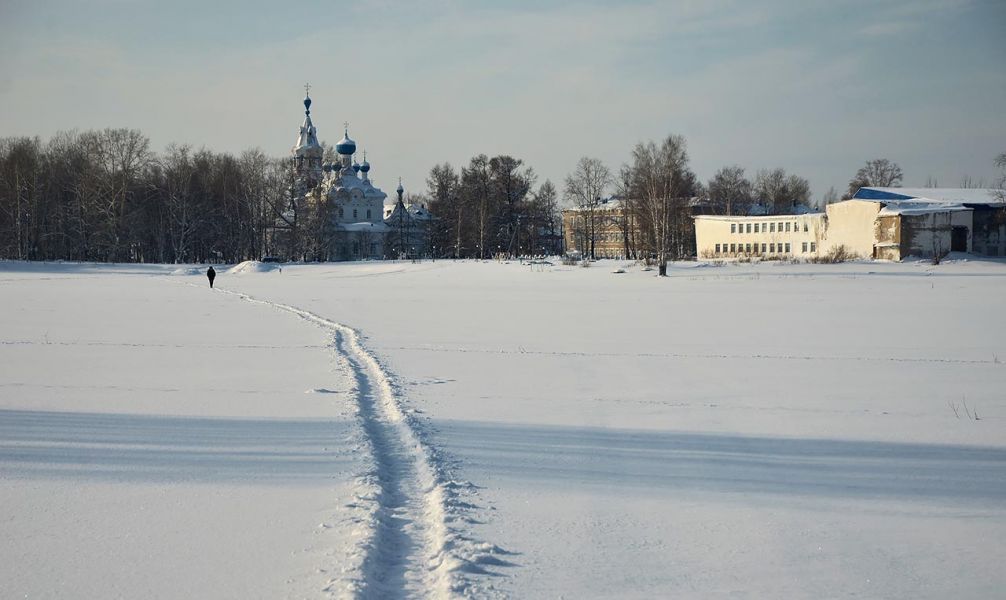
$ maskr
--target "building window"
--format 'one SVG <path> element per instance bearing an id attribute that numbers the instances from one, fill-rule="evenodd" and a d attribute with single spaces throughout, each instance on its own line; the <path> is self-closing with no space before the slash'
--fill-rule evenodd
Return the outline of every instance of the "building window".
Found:
<path id="1" fill-rule="evenodd" d="M 746 233 L 751 233 L 752 230 L 751 225 L 749 222 L 747 225 L 746 223 Z"/>
<path id="2" fill-rule="evenodd" d="M 715 244 L 715 253 L 718 254 L 720 253 L 721 244 Z"/>
<path id="3" fill-rule="evenodd" d="M 370 219 L 371 217 L 371 209 L 368 209 L 367 212 L 367 218 Z"/>
<path id="4" fill-rule="evenodd" d="M 751 245 L 749 242 L 747 245 L 746 243 L 746 253 L 748 253 L 750 254 L 752 250 Z"/>
<path id="5" fill-rule="evenodd" d="M 773 222 L 769 224 L 770 226 L 770 232 L 775 232 L 775 223 Z"/>
<path id="6" fill-rule="evenodd" d="M 770 251 L 771 253 L 775 253 L 776 252 L 775 248 L 776 244 L 774 243 L 770 243 Z"/>
<path id="7" fill-rule="evenodd" d="M 803 224 L 803 230 L 804 232 L 808 232 L 809 231 L 808 224 L 806 221 Z"/>
<path id="8" fill-rule="evenodd" d="M 816 242 L 810 242 L 810 251 L 812 252 L 816 252 Z"/>
<path id="9" fill-rule="evenodd" d="M 783 224 L 784 223 L 780 222 L 778 224 L 778 232 L 783 232 Z"/>
<path id="10" fill-rule="evenodd" d="M 736 233 L 736 225 L 735 223 L 731 223 L 730 229 L 731 233 Z"/>
<path id="11" fill-rule="evenodd" d="M 790 222 L 786 222 L 785 225 L 785 232 L 790 232 Z"/>
<path id="12" fill-rule="evenodd" d="M 730 253 L 734 253 L 736 252 L 735 245 L 736 244 L 732 243 L 730 245 Z"/>
<path id="13" fill-rule="evenodd" d="M 790 253 L 791 251 L 790 243 L 785 243 L 785 253 Z"/>
<path id="14" fill-rule="evenodd" d="M 808 251 L 808 243 L 806 242 L 802 242 L 802 252 L 805 253 Z"/>
<path id="15" fill-rule="evenodd" d="M 354 219 L 357 218 L 358 214 L 356 213 L 358 212 L 357 209 L 354 208 L 353 213 L 353 217 Z"/>
<path id="16" fill-rule="evenodd" d="M 766 253 L 767 249 L 767 244 L 763 243 L 761 245 L 761 251 L 763 254 Z"/>
<path id="17" fill-rule="evenodd" d="M 760 224 L 756 223 L 754 225 L 754 233 L 759 233 L 759 225 Z"/>

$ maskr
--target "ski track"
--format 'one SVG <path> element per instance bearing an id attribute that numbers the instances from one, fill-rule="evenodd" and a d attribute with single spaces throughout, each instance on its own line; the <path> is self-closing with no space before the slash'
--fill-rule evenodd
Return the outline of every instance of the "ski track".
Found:
<path id="1" fill-rule="evenodd" d="M 333 333 L 332 346 L 355 379 L 356 412 L 361 434 L 355 441 L 368 455 L 364 472 L 357 476 L 355 498 L 346 505 L 352 514 L 350 518 L 361 536 L 346 564 L 341 566 L 342 576 L 330 580 L 322 591 L 329 597 L 372 598 L 409 598 L 504 597 L 487 578 L 503 575 L 490 568 L 515 566 L 500 556 L 512 553 L 464 535 L 455 527 L 473 521 L 464 514 L 477 507 L 461 497 L 475 495 L 476 485 L 451 478 L 449 461 L 428 442 L 430 432 L 415 410 L 404 408 L 391 379 L 375 357 L 364 348 L 356 330 L 293 306 L 265 300 L 217 287 L 217 291 L 294 314 Z"/>

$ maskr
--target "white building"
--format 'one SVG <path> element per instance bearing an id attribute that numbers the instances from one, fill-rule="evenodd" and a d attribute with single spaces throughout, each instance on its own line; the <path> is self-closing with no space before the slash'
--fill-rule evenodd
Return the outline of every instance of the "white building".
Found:
<path id="1" fill-rule="evenodd" d="M 773 257 L 786 258 L 808 258 L 842 251 L 846 256 L 900 260 L 908 256 L 930 257 L 942 256 L 951 251 L 971 252 L 996 256 L 1006 256 L 1006 205 L 999 190 L 918 189 L 892 188 L 862 188 L 852 199 L 827 205 L 825 213 L 767 216 L 696 216 L 695 224 L 698 257 L 705 258 Z"/>
<path id="2" fill-rule="evenodd" d="M 773 257 L 778 258 L 803 257 L 808 258 L 819 253 L 826 222 L 825 213 L 810 213 L 801 215 L 752 216 L 724 216 L 702 215 L 694 217 L 697 252 L 699 258 Z"/>

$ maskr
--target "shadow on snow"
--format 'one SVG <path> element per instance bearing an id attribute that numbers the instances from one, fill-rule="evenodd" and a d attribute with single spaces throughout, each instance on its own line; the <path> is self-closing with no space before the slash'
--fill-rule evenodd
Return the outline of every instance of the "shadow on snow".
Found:
<path id="1" fill-rule="evenodd" d="M 171 481 L 288 484 L 317 482 L 350 468 L 348 455 L 339 451 L 345 447 L 352 424 L 343 421 L 212 418 L 173 416 L 0 410 L 0 472 L 4 477 L 77 478 L 129 482 L 160 482 Z"/>
<path id="2" fill-rule="evenodd" d="M 514 480 L 548 480 L 558 486 L 578 485 L 701 491 L 889 499 L 982 501 L 988 506 L 1006 506 L 1006 449 L 949 445 L 758 437 L 740 435 L 624 430 L 581 427 L 508 425 L 465 421 L 438 421 L 436 425 L 446 447 L 470 467 Z"/>

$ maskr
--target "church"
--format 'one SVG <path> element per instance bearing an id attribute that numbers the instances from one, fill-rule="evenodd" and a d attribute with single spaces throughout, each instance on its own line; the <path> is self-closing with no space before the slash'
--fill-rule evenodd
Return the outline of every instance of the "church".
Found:
<path id="1" fill-rule="evenodd" d="M 319 141 L 311 115 L 312 100 L 308 93 L 304 100 L 305 116 L 295 144 L 291 150 L 291 181 L 288 206 L 277 221 L 274 246 L 285 247 L 289 260 L 303 259 L 325 261 L 419 257 L 431 255 L 429 231 L 432 218 L 424 206 L 405 202 L 403 188 L 399 179 L 396 198 L 389 201 L 387 194 L 373 184 L 370 178 L 371 166 L 364 155 L 362 164 L 356 161 L 357 144 L 349 136 L 347 123 L 344 128 L 344 134 L 334 147 L 337 158 L 330 162 L 325 162 L 325 150 Z"/>

